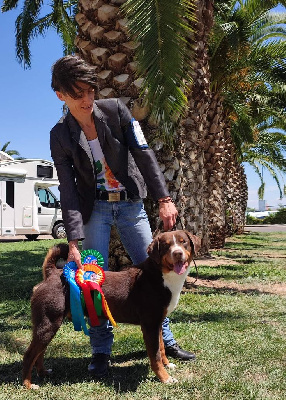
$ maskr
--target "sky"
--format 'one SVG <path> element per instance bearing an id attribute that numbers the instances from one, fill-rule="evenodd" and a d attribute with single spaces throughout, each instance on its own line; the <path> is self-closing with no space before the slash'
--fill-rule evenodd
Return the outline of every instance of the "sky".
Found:
<path id="1" fill-rule="evenodd" d="M 31 41 L 32 64 L 30 69 L 25 69 L 16 61 L 15 40 L 15 20 L 21 10 L 17 9 L 4 13 L 0 13 L 0 38 L 1 50 L 0 73 L 0 86 L 2 95 L 0 97 L 0 149 L 6 142 L 10 141 L 9 149 L 14 149 L 20 152 L 20 155 L 26 158 L 35 158 L 51 160 L 49 144 L 49 134 L 50 130 L 62 116 L 62 103 L 57 98 L 50 86 L 52 64 L 59 58 L 63 56 L 62 44 L 55 31 L 47 34 L 45 38 L 39 37 Z M 275 180 L 264 170 L 264 177 L 266 185 L 264 197 L 268 206 L 275 208 L 279 205 L 286 205 L 286 197 L 279 201 L 279 192 Z M 248 207 L 258 209 L 258 197 L 257 192 L 260 185 L 259 178 L 252 168 L 245 164 L 248 186 Z M 286 176 L 284 178 L 286 184 Z"/>

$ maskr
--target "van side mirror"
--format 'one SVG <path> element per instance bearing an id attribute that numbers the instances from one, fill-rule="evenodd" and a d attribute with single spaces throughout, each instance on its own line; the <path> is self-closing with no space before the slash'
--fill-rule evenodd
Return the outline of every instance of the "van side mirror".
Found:
<path id="1" fill-rule="evenodd" d="M 55 204 L 55 206 L 57 209 L 61 209 L 61 204 L 59 200 L 57 200 Z"/>

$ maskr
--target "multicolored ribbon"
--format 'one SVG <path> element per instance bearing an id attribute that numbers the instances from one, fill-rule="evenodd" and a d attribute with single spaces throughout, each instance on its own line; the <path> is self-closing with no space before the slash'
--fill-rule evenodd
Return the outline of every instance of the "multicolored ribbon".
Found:
<path id="1" fill-rule="evenodd" d="M 88 313 L 91 326 L 99 326 L 99 321 L 98 316 L 102 316 L 102 313 L 109 319 L 113 326 L 117 326 L 113 318 L 110 311 L 101 287 L 105 279 L 105 274 L 102 268 L 104 261 L 102 256 L 97 250 L 84 250 L 81 254 L 81 258 L 83 269 L 78 269 L 75 262 L 70 262 L 65 265 L 63 273 L 70 285 L 70 298 L 72 318 L 75 330 L 80 331 L 82 326 L 85 334 L 89 335 L 85 322 L 83 311 L 81 289 L 83 296 L 85 305 Z"/>
<path id="2" fill-rule="evenodd" d="M 92 296 L 91 291 L 97 291 L 101 296 L 101 304 L 102 310 L 105 316 L 109 319 L 113 326 L 117 326 L 111 314 L 109 309 L 103 292 L 101 286 L 104 281 L 105 277 L 104 270 L 96 264 L 83 264 L 83 269 L 77 269 L 75 276 L 75 280 L 76 282 L 82 290 L 84 297 L 85 303 L 88 313 L 90 321 L 91 326 L 98 326 L 99 324 L 98 315 L 101 315 L 101 310 L 96 311 L 94 300 Z M 97 302 L 97 308 L 99 308 L 99 304 Z"/>
<path id="3" fill-rule="evenodd" d="M 80 331 L 83 329 L 84 333 L 89 336 L 88 328 L 87 328 L 84 316 L 82 304 L 81 299 L 81 291 L 79 287 L 75 281 L 75 273 L 78 268 L 75 262 L 69 262 L 64 266 L 63 270 L 63 274 L 70 286 L 70 304 L 72 317 L 72 321 L 74 326 L 74 331 Z"/>

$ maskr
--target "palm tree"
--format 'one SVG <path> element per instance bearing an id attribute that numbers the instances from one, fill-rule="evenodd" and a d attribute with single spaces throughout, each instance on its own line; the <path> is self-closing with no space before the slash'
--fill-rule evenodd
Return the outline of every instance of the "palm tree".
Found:
<path id="1" fill-rule="evenodd" d="M 20 153 L 16 150 L 12 150 L 8 149 L 9 144 L 10 146 L 10 141 L 8 142 L 6 142 L 2 147 L 0 151 L 4 152 L 9 155 L 12 156 L 20 156 Z M 17 157 L 18 159 L 21 157 Z"/>
<path id="2" fill-rule="evenodd" d="M 279 2 L 263 2 L 256 0 L 250 0 L 246 2 L 231 1 L 222 8 L 218 10 L 216 23 L 210 47 L 211 51 L 211 58 L 210 63 L 212 75 L 212 99 L 209 116 L 210 131 L 208 147 L 205 154 L 209 193 L 212 204 L 210 219 L 210 235 L 213 247 L 219 247 L 223 246 L 226 233 L 226 225 L 227 201 L 231 200 L 230 191 L 235 192 L 235 187 L 230 189 L 230 185 L 239 179 L 239 186 L 246 197 L 246 177 L 237 157 L 239 149 L 245 135 L 236 137 L 232 128 L 233 120 L 243 122 L 242 129 L 236 131 L 241 133 L 246 126 L 245 122 L 252 123 L 251 108 L 254 104 L 253 100 L 258 98 L 261 86 L 266 87 L 270 85 L 285 83 L 284 68 L 283 63 L 280 61 L 285 53 L 285 44 L 281 41 L 273 41 L 269 39 L 285 35 L 285 29 L 280 25 L 284 18 L 283 14 L 272 14 L 268 11 Z M 240 178 L 235 178 L 230 174 L 235 171 L 240 171 Z M 245 219 L 243 210 L 246 205 L 246 198 L 240 201 L 244 206 L 242 210 L 242 219 Z M 251 132 L 251 126 L 247 127 L 246 132 Z M 248 115 L 248 119 L 243 119 L 244 115 Z M 264 59 L 267 53 L 267 61 Z M 245 113 L 248 107 L 250 111 Z"/>

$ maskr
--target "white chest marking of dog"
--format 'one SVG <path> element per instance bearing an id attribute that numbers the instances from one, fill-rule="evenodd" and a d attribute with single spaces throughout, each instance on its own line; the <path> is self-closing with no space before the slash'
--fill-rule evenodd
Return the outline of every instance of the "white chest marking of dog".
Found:
<path id="1" fill-rule="evenodd" d="M 186 269 L 186 270 L 183 274 L 179 275 L 173 271 L 171 271 L 167 273 L 163 273 L 164 285 L 170 289 L 172 295 L 170 303 L 167 309 L 167 315 L 169 315 L 176 307 L 178 303 L 180 296 L 181 291 L 185 280 L 190 270 L 190 264 Z M 172 250 L 173 253 L 176 250 L 181 248 L 176 242 L 175 236 L 173 236 L 174 244 Z"/>

